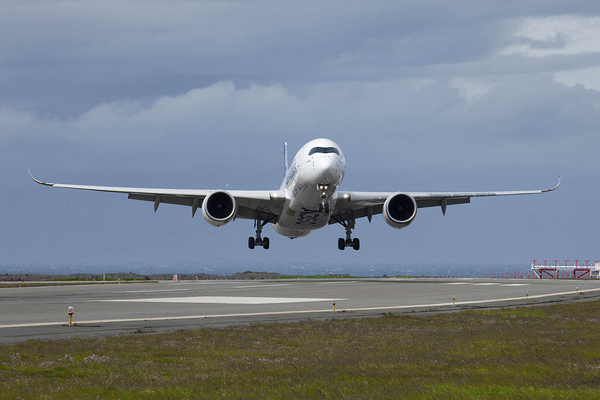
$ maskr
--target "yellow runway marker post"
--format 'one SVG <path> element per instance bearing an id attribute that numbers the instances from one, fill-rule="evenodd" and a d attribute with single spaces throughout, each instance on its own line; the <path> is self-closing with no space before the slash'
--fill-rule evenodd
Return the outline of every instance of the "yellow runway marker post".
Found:
<path id="1" fill-rule="evenodd" d="M 74 308 L 71 306 L 68 307 L 69 322 L 69 326 L 72 326 L 72 316 L 74 312 Z"/>

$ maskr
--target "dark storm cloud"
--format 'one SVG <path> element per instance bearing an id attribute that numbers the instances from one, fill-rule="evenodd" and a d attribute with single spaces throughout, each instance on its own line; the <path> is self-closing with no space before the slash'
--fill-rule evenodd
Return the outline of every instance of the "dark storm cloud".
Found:
<path id="1" fill-rule="evenodd" d="M 282 5 L 278 2 L 100 1 L 4 2 L 0 20 L 1 82 L 3 89 L 0 104 L 71 116 L 84 112 L 98 104 L 131 98 L 142 99 L 179 94 L 220 81 L 233 79 L 241 85 L 281 83 L 294 86 L 334 80 L 358 79 L 363 80 L 395 79 L 402 75 L 433 66 L 448 66 L 479 62 L 491 56 L 501 47 L 512 42 L 510 33 L 523 17 L 553 15 L 566 12 L 564 4 L 547 2 L 542 4 L 462 2 L 458 4 L 434 1 L 415 4 L 396 2 L 308 2 Z M 571 3 L 572 12 L 592 7 Z"/>

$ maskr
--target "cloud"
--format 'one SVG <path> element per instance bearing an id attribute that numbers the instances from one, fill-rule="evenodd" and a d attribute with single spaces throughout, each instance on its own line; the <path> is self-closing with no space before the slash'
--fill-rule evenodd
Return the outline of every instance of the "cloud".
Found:
<path id="1" fill-rule="evenodd" d="M 39 118 L 26 111 L 21 112 L 5 107 L 0 110 L 0 121 L 5 137 L 51 141 L 58 140 L 85 143 L 110 143 L 129 146 L 168 143 L 170 148 L 215 148 L 225 142 L 242 143 L 250 138 L 253 142 L 296 139 L 300 142 L 323 136 L 356 146 L 368 138 L 373 157 L 393 158 L 399 156 L 416 166 L 434 163 L 459 165 L 498 165 L 530 162 L 525 154 L 552 157 L 567 154 L 591 155 L 600 144 L 598 137 L 600 93 L 580 86 L 569 87 L 554 81 L 551 76 L 516 76 L 491 84 L 456 79 L 431 81 L 396 80 L 381 82 L 344 82 L 317 84 L 309 87 L 303 96 L 292 95 L 284 85 L 252 85 L 238 88 L 232 81 L 224 81 L 175 96 L 163 96 L 149 103 L 133 100 L 126 100 L 100 104 L 76 117 L 61 119 L 55 116 Z"/>
<path id="2" fill-rule="evenodd" d="M 591 16 L 561 15 L 549 17 L 529 17 L 520 19 L 520 27 L 513 33 L 512 44 L 502 50 L 501 54 L 524 54 L 529 57 L 545 57 L 551 55 L 570 55 L 595 52 L 600 52 L 600 17 Z"/>
<path id="3" fill-rule="evenodd" d="M 141 101 L 131 100 L 122 100 L 98 105 L 76 117 L 63 119 L 53 118 L 37 118 L 33 113 L 6 107 L 0 108 L 0 122 L 5 136 L 26 134 L 42 137 L 52 136 L 87 141 L 134 141 L 154 138 L 165 135 L 172 136 L 191 134 L 232 133 L 242 131 L 246 134 L 268 134 L 269 130 L 260 130 L 265 123 L 275 127 L 290 118 L 299 119 L 298 115 L 305 113 L 304 106 L 297 98 L 288 94 L 286 89 L 280 85 L 261 86 L 253 84 L 246 88 L 239 89 L 230 81 L 216 83 L 205 88 L 194 89 L 182 95 L 161 97 L 146 106 Z"/>
<path id="4" fill-rule="evenodd" d="M 194 88 L 203 88 L 218 82 L 232 80 L 239 86 L 248 87 L 253 83 L 265 86 L 280 84 L 291 93 L 304 93 L 316 84 L 340 82 L 385 82 L 401 80 L 422 80 L 457 79 L 470 82 L 471 94 L 474 82 L 490 84 L 508 74 L 573 71 L 600 66 L 600 56 L 597 52 L 598 16 L 578 16 L 578 10 L 589 6 L 574 2 L 568 7 L 552 2 L 524 7 L 486 3 L 469 2 L 463 7 L 438 1 L 426 1 L 415 4 L 393 2 L 343 1 L 284 4 L 274 1 L 237 2 L 145 1 L 90 0 L 85 1 L 6 2 L 0 15 L 0 51 L 3 55 L 0 65 L 0 105 L 32 110 L 39 114 L 50 112 L 62 118 L 81 114 L 99 105 L 120 101 L 149 102 L 163 96 L 175 97 Z"/>
<path id="5" fill-rule="evenodd" d="M 600 91 L 600 66 L 592 67 L 579 70 L 569 71 L 562 71 L 555 74 L 555 80 L 570 86 L 580 84 L 584 85 L 588 89 L 592 89 L 596 91 Z"/>

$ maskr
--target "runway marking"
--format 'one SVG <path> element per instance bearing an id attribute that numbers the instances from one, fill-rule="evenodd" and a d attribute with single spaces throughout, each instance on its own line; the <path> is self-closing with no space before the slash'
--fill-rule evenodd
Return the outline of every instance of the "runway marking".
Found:
<path id="1" fill-rule="evenodd" d="M 79 325 L 87 324 L 116 323 L 154 321 L 181 320 L 212 318 L 264 316 L 273 315 L 305 314 L 312 313 L 332 313 L 331 308 L 326 309 L 286 311 L 259 312 L 251 313 L 242 313 L 184 316 L 154 317 L 140 318 L 79 321 L 73 321 Z M 340 311 L 371 311 L 418 308 L 452 306 L 454 303 L 448 302 L 446 303 L 441 303 L 417 305 L 374 307 L 346 309 L 339 307 Z M 528 300 L 552 296 L 556 296 L 573 294 L 573 291 L 565 292 L 536 295 L 531 295 L 527 297 L 518 297 L 499 299 L 493 299 L 476 301 L 456 302 L 455 305 L 464 305 L 490 303 L 501 301 Z M 47 326 L 66 325 L 65 321 L 59 322 L 50 322 L 30 323 L 12 324 L 0 325 L 0 328 L 11 328 L 30 327 Z M 586 292 L 600 291 L 600 288 L 585 289 Z"/>
<path id="2" fill-rule="evenodd" d="M 324 285 L 339 284 L 350 284 L 354 282 L 321 282 L 316 284 L 320 285 Z"/>
<path id="3" fill-rule="evenodd" d="M 166 289 L 162 290 L 142 290 L 132 291 L 128 291 L 114 292 L 117 293 L 144 293 L 148 292 L 152 293 L 157 292 L 167 292 L 186 291 L 190 291 L 193 289 Z"/>
<path id="4" fill-rule="evenodd" d="M 268 297 L 245 297 L 223 296 L 198 296 L 196 297 L 155 298 L 137 299 L 96 300 L 103 302 L 142 302 L 165 303 L 180 303 L 203 304 L 235 304 L 239 305 L 246 304 L 256 305 L 293 303 L 316 302 L 327 301 L 331 303 L 332 299 L 316 298 L 290 298 Z"/>
<path id="5" fill-rule="evenodd" d="M 290 286 L 293 284 L 267 284 L 263 285 L 257 285 L 239 286 L 235 286 L 231 288 L 234 289 L 239 289 L 250 288 L 254 288 L 261 287 L 259 288 L 266 287 L 277 287 L 286 286 Z"/>
<path id="6" fill-rule="evenodd" d="M 444 284 L 451 285 L 461 285 L 482 286 L 494 286 L 509 287 L 524 286 L 528 286 L 532 284 L 524 283 L 507 284 L 496 282 L 481 283 L 461 282 L 449 282 L 451 283 L 446 283 Z"/>

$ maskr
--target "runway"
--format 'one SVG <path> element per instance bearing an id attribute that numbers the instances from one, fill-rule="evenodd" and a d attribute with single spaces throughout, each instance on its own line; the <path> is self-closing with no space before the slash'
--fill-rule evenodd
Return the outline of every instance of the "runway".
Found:
<path id="1" fill-rule="evenodd" d="M 30 339 L 82 338 L 137 333 L 149 333 L 263 322 L 282 322 L 321 318 L 355 318 L 381 315 L 385 313 L 409 313 L 447 312 L 466 309 L 540 304 L 549 302 L 586 301 L 600 298 L 600 280 L 550 280 L 448 279 L 292 279 L 294 280 L 226 281 L 161 281 L 157 283 L 111 284 L 0 288 L 0 343 L 20 342 Z M 67 309 L 74 306 L 73 325 L 69 327 Z M 334 299 L 336 303 L 335 313 L 332 304 Z"/>

